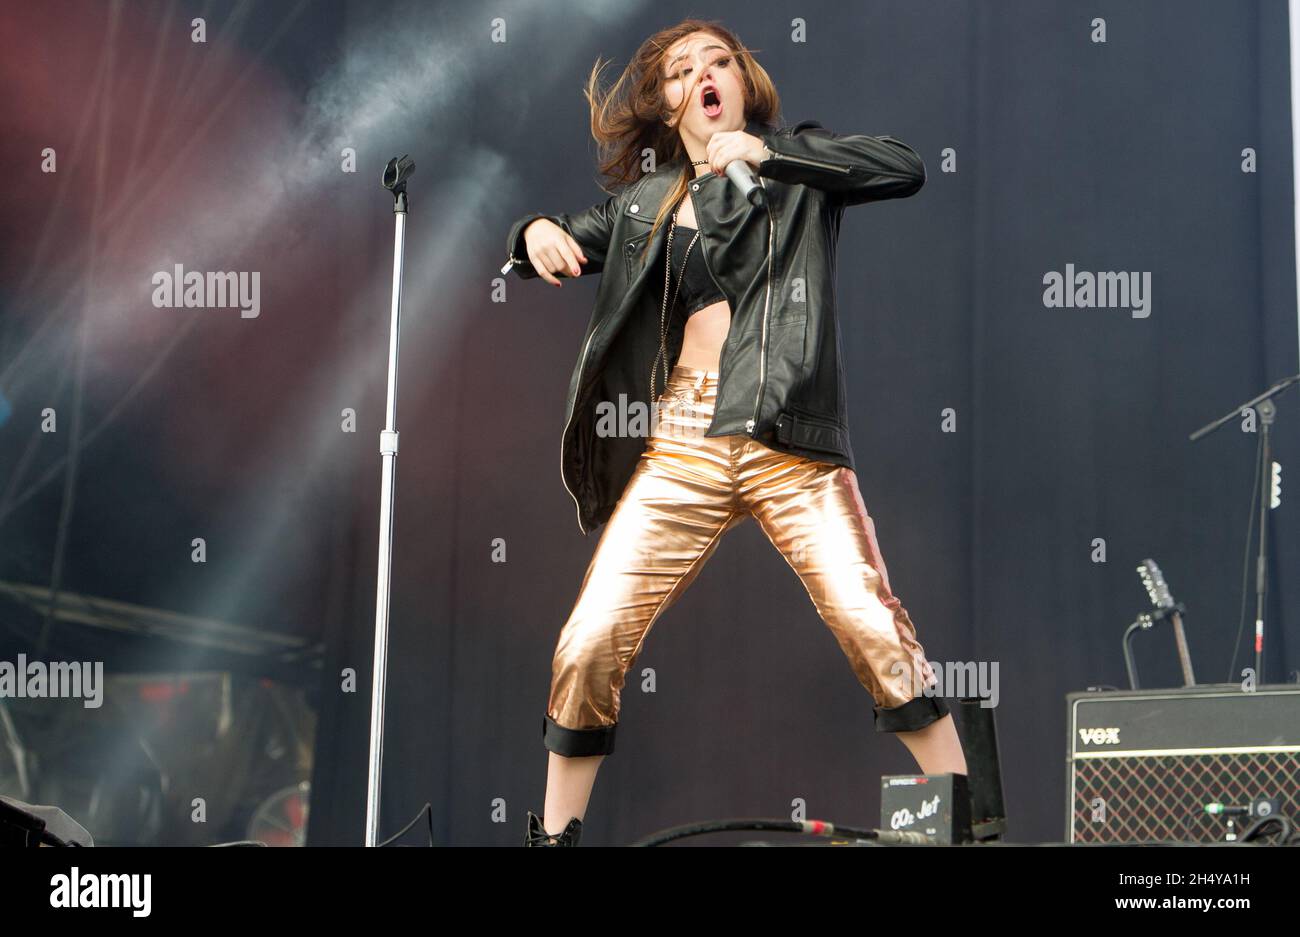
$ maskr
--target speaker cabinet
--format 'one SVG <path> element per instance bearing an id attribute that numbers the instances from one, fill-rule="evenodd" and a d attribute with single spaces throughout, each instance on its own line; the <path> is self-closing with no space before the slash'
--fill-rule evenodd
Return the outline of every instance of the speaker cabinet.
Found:
<path id="1" fill-rule="evenodd" d="M 1270 685 L 1246 693 L 1236 683 L 1169 689 L 1068 693 L 1067 792 L 1066 840 L 1071 843 L 1173 842 L 1200 843 L 1227 841 L 1257 817 L 1276 810 L 1293 819 L 1300 819 L 1300 685 Z M 1205 809 L 1212 804 L 1225 805 L 1229 812 L 1214 815 Z"/>

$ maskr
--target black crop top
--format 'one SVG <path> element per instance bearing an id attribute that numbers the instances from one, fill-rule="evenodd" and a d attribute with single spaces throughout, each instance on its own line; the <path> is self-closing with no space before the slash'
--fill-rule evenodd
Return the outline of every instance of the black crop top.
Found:
<path id="1" fill-rule="evenodd" d="M 678 224 L 673 234 L 671 260 L 672 264 L 671 279 L 668 289 L 670 297 L 677 286 L 678 278 L 682 277 L 677 296 L 677 304 L 685 310 L 688 317 L 708 305 L 726 299 L 715 283 L 706 265 L 699 237 L 687 253 L 687 248 L 696 234 L 696 229 Z M 687 262 L 686 272 L 682 278 L 683 257 Z"/>

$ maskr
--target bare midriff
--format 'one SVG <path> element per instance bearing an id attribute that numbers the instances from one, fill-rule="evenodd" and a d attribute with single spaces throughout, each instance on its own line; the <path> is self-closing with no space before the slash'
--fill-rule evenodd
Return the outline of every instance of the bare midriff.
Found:
<path id="1" fill-rule="evenodd" d="M 682 346 L 677 362 L 683 366 L 718 372 L 721 352 L 729 331 L 731 314 L 730 306 L 724 299 L 704 307 L 692 314 L 686 321 Z M 693 228 L 697 227 L 693 203 L 688 194 L 683 203 L 677 219 L 679 224 Z"/>

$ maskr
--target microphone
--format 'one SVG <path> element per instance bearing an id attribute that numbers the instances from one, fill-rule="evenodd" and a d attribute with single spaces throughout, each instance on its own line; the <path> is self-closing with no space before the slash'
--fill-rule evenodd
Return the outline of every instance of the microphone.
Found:
<path id="1" fill-rule="evenodd" d="M 725 173 L 741 194 L 753 207 L 762 207 L 765 203 L 765 190 L 757 180 L 751 167 L 742 159 L 734 159 L 726 166 Z"/>

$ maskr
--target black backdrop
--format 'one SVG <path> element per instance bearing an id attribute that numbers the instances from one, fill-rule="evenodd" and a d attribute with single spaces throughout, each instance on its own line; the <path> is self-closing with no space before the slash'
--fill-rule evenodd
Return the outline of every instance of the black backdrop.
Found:
<path id="1" fill-rule="evenodd" d="M 409 234 L 382 834 L 394 833 L 428 800 L 439 843 L 517 844 L 526 808 L 541 812 L 547 755 L 539 738 L 553 648 L 596 541 L 581 536 L 558 470 L 564 395 L 597 284 L 501 279 L 506 229 L 523 212 L 577 210 L 599 200 L 581 85 L 598 54 L 623 65 L 644 36 L 700 9 L 681 3 L 575 4 L 471 4 L 162 5 L 131 10 L 120 43 L 210 17 L 209 47 L 244 50 L 243 64 L 181 64 L 176 84 L 139 122 L 192 132 L 222 99 L 229 159 L 192 168 L 203 191 L 177 195 L 194 230 L 236 215 L 233 193 L 322 126 L 357 148 L 360 173 L 258 190 L 273 210 L 221 244 L 189 253 L 146 228 L 131 243 L 166 246 L 189 265 L 262 264 L 263 314 L 164 320 L 143 289 L 123 303 L 132 341 L 90 336 L 89 426 L 122 396 L 109 365 L 168 353 L 151 384 L 84 454 L 62 574 L 64 587 L 306 635 L 325 644 L 309 841 L 360 842 L 363 829 L 391 220 L 377 176 L 388 156 L 409 151 L 417 161 Z M 997 663 L 1003 770 L 1013 840 L 1061 840 L 1067 691 L 1125 683 L 1119 635 L 1147 602 L 1133 567 L 1153 556 L 1188 609 L 1188 637 L 1200 681 L 1240 680 L 1251 646 L 1237 637 L 1255 437 L 1234 423 L 1194 445 L 1187 433 L 1298 369 L 1285 2 L 973 2 L 715 3 L 708 10 L 754 48 L 780 90 L 786 124 L 812 117 L 834 131 L 895 135 L 923 155 L 929 182 L 915 198 L 849 209 L 839 243 L 838 304 L 858 475 L 891 575 L 931 660 Z M 869 700 L 793 574 L 751 521 L 730 533 L 693 587 L 656 625 L 625 690 L 618 749 L 600 769 L 583 842 L 615 844 L 677 822 L 727 815 L 784 815 L 801 799 L 809 814 L 869 826 L 879 814 L 879 775 L 914 769 L 902 745 L 873 731 Z M 4 142 L 7 194 L 4 362 L 37 330 L 40 293 L 24 280 L 38 205 L 30 148 L 51 136 L 76 154 L 75 118 L 32 107 Z M 1266 683 L 1295 679 L 1300 608 L 1294 498 L 1285 498 L 1269 524 L 1275 551 Z M 3 521 L 5 578 L 49 579 L 63 488 L 57 475 Z M 1150 316 L 1135 319 L 1126 308 L 1046 308 L 1043 276 L 1074 270 L 1150 272 Z M 12 389 L 2 469 L 17 472 L 22 442 L 67 364 L 52 352 L 39 391 Z M 1179 680 L 1168 634 L 1141 641 L 1139 660 L 1146 686 Z M 1300 449 L 1300 397 L 1281 398 L 1276 457 L 1289 466 Z M 58 3 L 18 25 L 52 34 L 73 7 L 101 34 L 98 8 Z M 216 529 L 211 572 L 193 573 L 186 544 L 200 528 Z M 55 213 L 55 238 L 75 244 L 97 229 Z M 128 88 L 109 84 L 116 120 L 132 114 Z M 339 433 L 341 408 L 357 410 L 358 432 Z M 338 691 L 343 668 L 358 671 L 357 693 Z M 92 57 L 68 81 L 96 82 Z M 641 668 L 654 668 L 657 692 L 642 692 Z M 1258 172 L 1242 172 L 1244 148 L 1257 152 Z M 507 41 L 494 43 L 492 16 L 502 16 Z"/>

